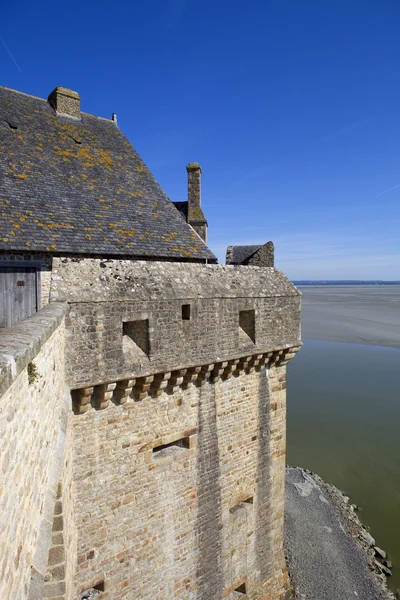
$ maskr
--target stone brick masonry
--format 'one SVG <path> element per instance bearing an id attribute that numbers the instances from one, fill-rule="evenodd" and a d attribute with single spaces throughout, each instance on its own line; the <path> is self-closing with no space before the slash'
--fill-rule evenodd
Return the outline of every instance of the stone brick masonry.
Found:
<path id="1" fill-rule="evenodd" d="M 54 259 L 52 298 L 69 302 L 67 371 L 74 402 L 74 469 L 76 524 L 78 532 L 78 593 L 96 586 L 104 591 L 104 598 L 149 600 L 174 598 L 210 600 L 243 596 L 253 600 L 281 598 L 291 593 L 282 550 L 285 446 L 285 366 L 299 345 L 299 293 L 278 270 L 255 268 L 165 264 L 115 261 Z"/>
<path id="2" fill-rule="evenodd" d="M 282 547 L 283 531 L 283 497 L 285 454 L 285 366 L 268 369 L 263 368 L 200 386 L 193 385 L 188 390 L 146 398 L 141 401 L 130 400 L 121 407 L 111 402 L 105 410 L 97 411 L 92 407 L 84 414 L 74 416 L 75 454 L 75 502 L 79 535 L 77 583 L 81 592 L 104 580 L 106 598 L 165 599 L 170 598 L 219 600 L 245 584 L 248 599 L 279 598 L 289 587 Z M 153 450 L 181 438 L 189 438 L 188 447 L 168 446 L 157 453 Z"/>
<path id="3" fill-rule="evenodd" d="M 252 600 L 280 600 L 291 596 L 283 552 L 283 521 L 286 401 L 286 365 L 299 347 L 299 293 L 277 268 L 233 267 L 53 258 L 50 305 L 22 323 L 0 333 L 0 429 L 2 488 L 0 495 L 0 542 L 5 551 L 0 558 L 0 597 L 5 600 L 26 599 L 78 600 L 84 592 L 96 587 L 105 600 L 213 600 L 245 598 Z"/>
<path id="4" fill-rule="evenodd" d="M 16 599 L 20 600 L 41 598 L 43 581 L 46 572 L 49 548 L 51 540 L 56 493 L 65 458 L 66 436 L 71 417 L 69 392 L 65 382 L 64 367 L 64 306 L 53 305 L 22 323 L 7 330 L 0 330 L 0 390 L 2 394 L 0 404 L 0 579 L 0 596 L 1 600 Z"/>
<path id="5" fill-rule="evenodd" d="M 242 267 L 188 264 L 184 266 L 174 263 L 157 263 L 88 259 L 74 261 L 55 258 L 51 297 L 53 301 L 67 301 L 71 307 L 67 323 L 68 338 L 67 375 L 71 389 L 136 378 L 219 362 L 291 347 L 299 343 L 300 294 L 281 272 L 272 268 Z M 148 321 L 149 351 L 134 354 L 124 342 L 124 323 L 133 323 L 139 321 Z M 240 328 L 240 312 L 254 311 L 254 340 Z M 182 319 L 182 306 L 190 304 L 190 320 Z"/>

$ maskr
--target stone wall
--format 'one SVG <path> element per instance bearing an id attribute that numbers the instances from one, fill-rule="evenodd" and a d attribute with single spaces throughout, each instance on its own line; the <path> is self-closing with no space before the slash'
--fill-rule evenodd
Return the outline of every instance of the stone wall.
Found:
<path id="1" fill-rule="evenodd" d="M 253 266 L 268 267 L 274 267 L 274 244 L 270 241 L 265 244 L 258 249 L 252 256 L 244 262 L 244 264 Z"/>
<path id="2" fill-rule="evenodd" d="M 73 497 L 73 430 L 71 424 L 72 417 L 69 398 L 68 417 L 68 424 L 66 432 L 64 463 L 57 490 L 57 497 L 55 502 L 51 542 L 48 555 L 48 565 L 44 580 L 44 587 L 39 590 L 38 599 L 52 598 L 58 600 L 74 600 L 76 596 L 75 574 L 77 559 L 77 536 Z"/>
<path id="3" fill-rule="evenodd" d="M 278 269 L 71 258 L 53 258 L 50 305 L 24 322 L 0 333 L 0 470 L 4 492 L 0 499 L 0 544 L 5 550 L 0 560 L 0 597 L 5 600 L 50 598 L 76 600 L 85 591 L 96 587 L 110 600 L 164 600 L 168 598 L 196 600 L 233 599 L 245 594 L 251 600 L 287 598 L 290 591 L 283 553 L 283 519 L 285 444 L 285 372 L 287 363 L 299 347 L 300 294 Z"/>
<path id="4" fill-rule="evenodd" d="M 108 599 L 164 600 L 168 598 L 187 600 L 216 600 L 239 597 L 235 591 L 245 589 L 248 599 L 289 597 L 289 585 L 282 548 L 285 450 L 285 365 L 277 367 L 235 371 L 231 376 L 169 393 L 165 390 L 157 397 L 148 396 L 139 402 L 131 398 L 123 405 L 110 402 L 105 411 L 90 407 L 87 412 L 74 416 L 75 500 L 78 535 L 78 564 L 77 583 L 79 593 L 98 585 Z"/>
<path id="5" fill-rule="evenodd" d="M 55 259 L 51 292 L 53 300 L 69 301 L 70 311 L 67 320 L 67 367 L 74 408 L 74 501 L 78 542 L 77 594 L 95 587 L 104 591 L 105 598 L 149 600 L 171 598 L 207 600 L 236 597 L 244 591 L 251 600 L 269 597 L 276 600 L 289 594 L 289 584 L 282 550 L 285 446 L 285 366 L 299 346 L 299 292 L 276 268 L 205 266 L 95 260 Z"/>
<path id="6" fill-rule="evenodd" d="M 70 395 L 65 382 L 64 365 L 65 327 L 64 323 L 65 305 L 53 304 L 25 321 L 11 328 L 0 330 L 0 548 L 0 596 L 2 600 L 20 600 L 41 598 L 51 540 L 56 493 L 65 459 L 66 438 L 70 411 Z"/>
<path id="7" fill-rule="evenodd" d="M 242 267 L 188 264 L 184 266 L 171 263 L 116 261 L 54 259 L 52 299 L 58 301 L 69 301 L 71 308 L 67 321 L 67 374 L 70 387 L 74 389 L 110 382 L 229 360 L 283 348 L 289 348 L 299 343 L 300 294 L 281 272 L 272 268 Z M 240 322 L 240 314 L 252 311 L 254 321 L 254 337 L 244 334 Z M 148 352 L 141 347 L 142 336 L 136 338 L 133 333 L 139 322 L 148 322 Z M 189 306 L 189 318 L 184 318 L 184 306 Z"/>

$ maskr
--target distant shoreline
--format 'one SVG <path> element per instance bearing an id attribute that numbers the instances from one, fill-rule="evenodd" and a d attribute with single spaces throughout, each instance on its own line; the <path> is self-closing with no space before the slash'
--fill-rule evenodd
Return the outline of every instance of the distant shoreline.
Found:
<path id="1" fill-rule="evenodd" d="M 363 344 L 390 347 L 400 349 L 400 283 L 380 285 L 332 284 L 298 284 L 302 293 L 302 338 L 336 342 Z"/>

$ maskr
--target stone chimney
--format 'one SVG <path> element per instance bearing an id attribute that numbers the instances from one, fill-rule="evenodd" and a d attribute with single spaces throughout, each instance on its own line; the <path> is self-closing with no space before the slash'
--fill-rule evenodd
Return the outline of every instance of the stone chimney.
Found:
<path id="1" fill-rule="evenodd" d="M 201 176 L 202 172 L 200 164 L 196 162 L 191 162 L 186 167 L 188 175 L 188 212 L 187 221 L 204 241 L 207 242 L 207 230 L 208 224 L 201 208 Z"/>
<path id="2" fill-rule="evenodd" d="M 51 93 L 48 98 L 49 103 L 59 115 L 71 117 L 77 119 L 81 119 L 80 104 L 80 98 L 77 92 L 58 86 Z"/>
<path id="3" fill-rule="evenodd" d="M 202 172 L 200 164 L 196 162 L 191 162 L 186 167 L 188 175 L 188 198 L 189 206 L 196 207 L 201 207 L 201 176 Z"/>

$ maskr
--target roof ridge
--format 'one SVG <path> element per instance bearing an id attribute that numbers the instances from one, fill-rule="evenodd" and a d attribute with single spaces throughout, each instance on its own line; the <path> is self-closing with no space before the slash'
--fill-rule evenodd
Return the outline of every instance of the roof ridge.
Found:
<path id="1" fill-rule="evenodd" d="M 116 125 L 117 125 L 117 123 L 111 119 L 109 118 L 104 117 L 81 111 L 81 114 L 87 116 L 93 117 L 95 118 L 104 120 L 108 122 L 113 123 Z"/>
<path id="2" fill-rule="evenodd" d="M 44 102 L 47 102 L 47 99 L 42 98 L 37 96 L 16 90 L 12 88 L 9 88 L 5 86 L 1 86 L 0 84 L 0 89 L 6 90 L 9 91 L 22 95 L 32 98 L 40 100 Z"/>
<path id="3" fill-rule="evenodd" d="M 44 98 L 16 90 L 15 89 L 0 85 L 0 90 L 2 89 L 8 91 L 9 91 L 31 98 L 39 100 L 43 102 L 48 103 L 48 99 Z M 109 118 L 103 117 L 82 111 L 80 113 L 86 116 L 90 116 L 110 122 L 115 122 Z M 63 116 L 65 115 L 60 115 Z"/>

